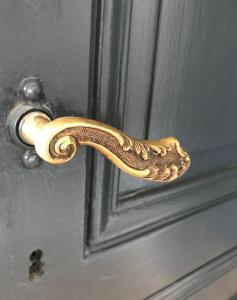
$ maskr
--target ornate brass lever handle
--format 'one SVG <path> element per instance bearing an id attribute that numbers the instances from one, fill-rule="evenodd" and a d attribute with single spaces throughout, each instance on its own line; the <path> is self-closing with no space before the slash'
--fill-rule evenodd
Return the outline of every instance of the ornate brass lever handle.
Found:
<path id="1" fill-rule="evenodd" d="M 64 163 L 72 158 L 76 152 L 78 145 L 87 145 L 91 146 L 106 156 L 118 167 L 130 175 L 147 180 L 162 181 L 171 181 L 182 175 L 190 167 L 190 157 L 180 146 L 178 140 L 172 137 L 159 140 L 137 140 L 112 127 L 101 122 L 79 117 L 64 117 L 52 120 L 44 113 L 40 111 L 34 111 L 25 115 L 20 122 L 19 127 L 19 134 L 22 140 L 26 143 L 35 146 L 36 151 L 41 158 L 49 163 L 58 164 Z"/>

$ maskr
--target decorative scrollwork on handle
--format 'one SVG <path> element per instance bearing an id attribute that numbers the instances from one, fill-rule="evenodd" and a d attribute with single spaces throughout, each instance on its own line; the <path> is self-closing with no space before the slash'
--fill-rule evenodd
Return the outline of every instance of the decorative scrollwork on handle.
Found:
<path id="1" fill-rule="evenodd" d="M 172 137 L 159 140 L 151 140 L 149 141 L 137 140 L 110 126 L 98 121 L 77 117 L 65 117 L 56 119 L 52 121 L 42 112 L 31 112 L 22 119 L 20 126 L 20 137 L 27 143 L 35 146 L 36 151 L 42 159 L 55 164 L 63 163 L 69 160 L 73 157 L 77 150 L 78 145 L 87 145 L 91 146 L 99 151 L 111 160 L 120 169 L 133 176 L 148 180 L 159 181 L 171 181 L 182 175 L 190 167 L 190 157 L 180 146 L 178 140 Z"/>

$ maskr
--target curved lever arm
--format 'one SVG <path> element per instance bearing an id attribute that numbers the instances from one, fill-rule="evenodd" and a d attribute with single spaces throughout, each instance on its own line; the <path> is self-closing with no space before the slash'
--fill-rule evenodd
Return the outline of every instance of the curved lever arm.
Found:
<path id="1" fill-rule="evenodd" d="M 112 161 L 116 166 L 130 175 L 147 180 L 162 181 L 171 181 L 182 175 L 190 167 L 190 157 L 180 146 L 178 140 L 172 137 L 159 140 L 137 140 L 112 127 L 101 122 L 79 117 L 64 117 L 56 119 L 52 121 L 47 115 L 40 111 L 35 111 L 29 113 L 23 117 L 19 125 L 19 134 L 22 140 L 27 144 L 34 145 L 37 153 L 42 159 L 50 163 L 57 164 L 63 163 L 71 159 L 76 152 L 78 145 L 88 145 L 99 151 Z"/>

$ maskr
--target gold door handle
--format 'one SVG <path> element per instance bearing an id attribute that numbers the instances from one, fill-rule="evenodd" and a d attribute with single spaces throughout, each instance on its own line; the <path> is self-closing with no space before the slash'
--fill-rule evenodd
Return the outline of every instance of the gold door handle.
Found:
<path id="1" fill-rule="evenodd" d="M 42 159 L 50 163 L 57 164 L 63 163 L 71 159 L 76 152 L 78 145 L 88 145 L 99 151 L 112 161 L 116 166 L 130 175 L 147 180 L 160 181 L 166 182 L 171 181 L 181 176 L 190 167 L 190 157 L 180 146 L 179 141 L 175 138 L 171 137 L 158 140 L 140 140 L 130 137 L 119 130 L 101 122 L 85 118 L 77 117 L 63 117 L 52 120 L 44 113 L 40 111 L 34 111 L 26 114 L 21 120 L 18 128 L 21 139 L 26 143 L 30 145 L 34 145 L 37 153 Z"/>

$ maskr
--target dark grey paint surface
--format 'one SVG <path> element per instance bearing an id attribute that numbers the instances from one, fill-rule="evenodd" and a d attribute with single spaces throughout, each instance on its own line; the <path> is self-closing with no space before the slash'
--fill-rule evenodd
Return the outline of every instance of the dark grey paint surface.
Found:
<path id="1" fill-rule="evenodd" d="M 216 0 L 151 0 L 51 1 L 36 0 L 18 1 L 0 1 L 0 100 L 1 104 L 0 151 L 0 299 L 28 300 L 35 299 L 61 300 L 96 299 L 144 299 L 155 293 L 154 298 L 162 297 L 160 289 L 168 290 L 176 280 L 183 278 L 237 245 L 236 227 L 237 195 L 236 138 L 237 50 L 237 2 Z M 81 147 L 77 156 L 72 162 L 62 166 L 52 166 L 45 164 L 40 168 L 32 170 L 25 169 L 20 161 L 22 150 L 13 145 L 6 134 L 5 122 L 8 111 L 17 100 L 14 93 L 19 80 L 33 74 L 43 78 L 46 94 L 53 102 L 59 115 L 87 115 L 120 128 L 135 136 L 157 138 L 173 134 L 180 138 L 185 148 L 191 152 L 192 164 L 190 172 L 179 182 L 166 185 L 153 184 L 133 179 L 121 173 L 101 156 Z M 44 276 L 35 283 L 28 280 L 29 255 L 36 248 L 43 249 Z"/>
<path id="2" fill-rule="evenodd" d="M 189 300 L 207 300 L 211 299 L 220 300 L 226 299 L 227 300 L 236 300 L 237 298 L 236 279 L 237 281 L 237 270 L 235 267 L 235 269 L 220 278 L 209 286 L 205 288 L 196 294 L 189 298 Z"/>

